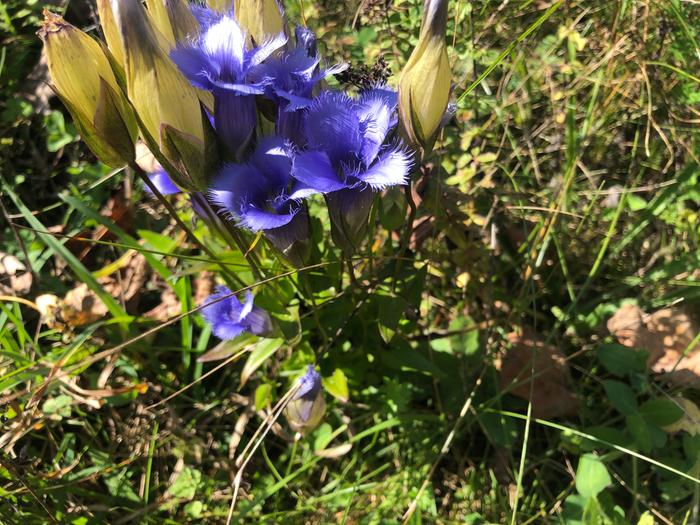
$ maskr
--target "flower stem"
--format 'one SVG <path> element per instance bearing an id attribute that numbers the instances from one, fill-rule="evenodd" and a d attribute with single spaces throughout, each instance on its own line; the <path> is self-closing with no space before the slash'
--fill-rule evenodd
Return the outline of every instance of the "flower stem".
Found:
<path id="1" fill-rule="evenodd" d="M 404 191 L 409 208 L 408 222 L 405 228 L 404 234 L 400 242 L 400 246 L 395 265 L 393 288 L 395 292 L 396 282 L 402 262 L 408 249 L 413 231 L 413 226 L 417 212 L 417 207 L 413 198 L 412 191 L 412 180 L 410 177 L 408 184 L 404 187 Z"/>
<path id="2" fill-rule="evenodd" d="M 212 250 L 207 247 L 204 243 L 200 241 L 192 230 L 179 216 L 172 204 L 163 196 L 155 185 L 150 179 L 144 170 L 134 161 L 129 163 L 129 167 L 139 176 L 157 199 L 164 205 L 168 212 L 175 221 L 182 229 L 194 244 L 204 251 L 210 259 L 217 261 L 223 272 L 232 279 L 237 280 L 236 276 L 230 270 L 216 255 Z"/>

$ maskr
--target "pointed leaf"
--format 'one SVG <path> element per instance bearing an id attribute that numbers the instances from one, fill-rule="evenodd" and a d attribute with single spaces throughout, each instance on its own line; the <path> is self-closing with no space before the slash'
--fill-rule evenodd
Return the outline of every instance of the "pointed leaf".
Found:
<path id="1" fill-rule="evenodd" d="M 341 369 L 336 368 L 331 376 L 326 378 L 322 379 L 323 386 L 331 395 L 343 402 L 347 402 L 349 398 L 349 390 L 346 377 L 344 373 Z"/>
<path id="2" fill-rule="evenodd" d="M 580 458 L 576 474 L 575 484 L 578 492 L 585 498 L 594 498 L 609 485 L 611 484 L 611 478 L 604 463 L 596 456 L 592 454 L 583 454 Z"/>
<path id="3" fill-rule="evenodd" d="M 241 373 L 241 381 L 240 386 L 242 387 L 256 370 L 280 348 L 283 344 L 284 340 L 280 338 L 274 339 L 260 339 L 255 348 L 251 353 L 248 358 Z"/>

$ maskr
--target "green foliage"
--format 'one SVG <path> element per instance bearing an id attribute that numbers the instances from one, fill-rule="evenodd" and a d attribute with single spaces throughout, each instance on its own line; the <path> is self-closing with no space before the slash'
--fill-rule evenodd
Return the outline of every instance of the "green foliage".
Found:
<path id="1" fill-rule="evenodd" d="M 68 114 L 56 104 L 41 102 L 43 81 L 31 80 L 40 52 L 34 33 L 42 5 L 35 1 L 0 0 L 0 153 L 2 250 L 30 264 L 34 281 L 27 302 L 49 292 L 61 298 L 81 284 L 108 306 L 104 317 L 82 326 L 46 325 L 30 305 L 5 298 L 0 303 L 0 437 L 0 519 L 12 523 L 222 523 L 227 516 L 238 459 L 296 378 L 312 363 L 321 372 L 328 411 L 318 428 L 296 440 L 282 416 L 268 432 L 246 468 L 233 523 L 396 523 L 415 500 L 415 512 L 407 523 L 536 523 L 650 525 L 657 515 L 672 523 L 692 523 L 700 492 L 700 431 L 682 399 L 697 403 L 697 391 L 667 383 L 648 369 L 654 348 L 625 347 L 607 334 L 606 320 L 631 298 L 648 312 L 681 304 L 696 321 L 699 311 L 698 130 L 698 5 L 675 0 L 642 6 L 631 2 L 560 3 L 545 7 L 534 2 L 450 2 L 448 36 L 455 83 L 456 113 L 413 185 L 419 214 L 405 254 L 398 240 L 405 233 L 407 205 L 402 191 L 387 193 L 374 213 L 375 229 L 353 261 L 353 275 L 330 242 L 321 200 L 310 203 L 317 265 L 299 272 L 282 264 L 265 244 L 242 232 L 242 251 L 196 218 L 188 201 L 174 196 L 171 202 L 217 260 L 190 241 L 128 171 L 111 172 L 97 163 L 81 143 Z M 379 56 L 387 62 L 393 85 L 416 40 L 423 1 L 353 2 L 318 0 L 286 3 L 288 18 L 310 24 L 327 56 L 348 61 L 356 74 L 383 75 Z M 559 349 L 572 376 L 565 386 L 580 404 L 566 415 L 543 416 L 522 397 L 525 375 L 504 381 L 499 371 L 514 327 L 528 327 L 542 345 Z M 220 345 L 197 313 L 198 287 L 213 279 L 234 289 L 253 288 L 257 304 L 271 313 L 277 330 L 269 339 L 244 336 Z M 140 286 L 136 304 L 111 294 L 103 277 L 128 254 L 142 253 L 149 277 Z M 116 195 L 125 195 L 130 213 L 122 220 L 105 210 Z M 66 15 L 82 27 L 93 27 L 81 0 Z M 176 303 L 165 319 L 145 314 L 168 301 Z M 534 392 L 546 386 L 546 372 L 532 382 Z"/>

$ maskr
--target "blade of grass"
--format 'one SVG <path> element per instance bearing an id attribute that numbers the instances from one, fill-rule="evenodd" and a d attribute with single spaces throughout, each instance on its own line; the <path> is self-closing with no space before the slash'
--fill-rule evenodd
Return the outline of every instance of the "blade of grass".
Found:
<path id="1" fill-rule="evenodd" d="M 113 317 L 126 317 L 128 315 L 115 299 L 107 292 L 102 287 L 87 268 L 61 243 L 52 235 L 46 235 L 42 233 L 36 233 L 40 240 L 57 256 L 64 260 L 77 277 L 78 282 L 82 282 L 101 299 Z M 21 200 L 17 194 L 12 190 L 4 179 L 0 179 L 0 183 L 4 192 L 8 195 L 25 219 L 35 230 L 46 231 L 45 227 L 31 212 Z M 127 325 L 123 323 L 122 325 L 125 330 Z"/>
<path id="2" fill-rule="evenodd" d="M 630 449 L 609 442 L 573 428 L 562 425 L 538 418 L 531 418 L 533 422 L 564 432 L 568 432 L 578 436 L 606 446 L 636 458 L 700 485 L 700 479 L 697 478 L 668 465 Z M 523 420 L 527 419 L 526 415 L 521 414 L 508 411 L 493 409 L 487 409 L 484 411 L 494 413 L 508 417 Z"/>
<path id="3" fill-rule="evenodd" d="M 522 33 L 506 47 L 478 78 L 469 85 L 457 100 L 457 105 L 486 78 L 502 62 L 504 58 L 510 54 L 515 47 L 523 41 L 535 31 L 560 8 L 564 0 L 560 0 L 551 6 L 532 24 Z"/>

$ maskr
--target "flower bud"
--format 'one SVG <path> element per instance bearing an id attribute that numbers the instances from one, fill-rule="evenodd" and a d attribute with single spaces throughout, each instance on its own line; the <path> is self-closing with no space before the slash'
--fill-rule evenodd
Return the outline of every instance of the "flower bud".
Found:
<path id="1" fill-rule="evenodd" d="M 424 12 L 419 40 L 401 74 L 399 85 L 399 112 L 403 132 L 407 140 L 415 146 L 421 146 L 426 152 L 431 149 L 439 130 L 440 124 L 448 104 L 451 88 L 451 72 L 445 42 L 448 0 L 424 0 Z"/>
<path id="2" fill-rule="evenodd" d="M 321 376 L 314 369 L 313 365 L 309 365 L 306 372 L 299 380 L 299 388 L 293 398 L 288 404 L 285 409 L 285 415 L 291 427 L 296 431 L 306 434 L 314 429 L 321 421 L 325 413 L 326 407 L 322 392 Z"/>
<path id="3" fill-rule="evenodd" d="M 280 227 L 265 230 L 265 236 L 270 242 L 294 268 L 302 268 L 308 264 L 311 251 L 311 232 L 309 215 L 306 206 L 302 204 L 302 208 L 297 212 L 289 223 Z"/>
<path id="4" fill-rule="evenodd" d="M 53 88 L 69 110 L 83 139 L 99 159 L 107 165 L 117 167 L 134 160 L 134 146 L 138 131 L 135 117 L 118 84 L 108 58 L 100 44 L 85 33 L 68 23 L 61 17 L 44 10 L 45 19 L 38 34 L 43 41 Z"/>
<path id="5" fill-rule="evenodd" d="M 368 231 L 368 222 L 374 198 L 372 188 L 368 187 L 360 190 L 354 188 L 344 189 L 326 194 L 325 198 L 331 223 L 331 235 L 334 242 L 343 252 L 345 256 L 350 257 L 355 253 Z"/>
<path id="6" fill-rule="evenodd" d="M 174 47 L 177 42 L 185 40 L 188 37 L 196 36 L 199 32 L 199 25 L 189 8 L 187 3 L 183 0 L 146 0 L 146 5 L 154 26 L 166 39 L 170 48 Z"/>
<path id="7" fill-rule="evenodd" d="M 233 8 L 234 0 L 206 0 L 206 5 L 211 9 L 220 13 L 229 13 Z"/>
<path id="8" fill-rule="evenodd" d="M 126 83 L 128 97 L 136 111 L 140 126 L 151 151 L 159 149 L 177 172 L 169 170 L 170 174 L 179 186 L 195 190 L 206 185 L 205 168 L 205 130 L 202 112 L 197 93 L 169 59 L 167 54 L 168 44 L 163 35 L 152 27 L 145 10 L 139 0 L 113 0 L 114 13 L 124 46 Z"/>
<path id="9" fill-rule="evenodd" d="M 119 32 L 112 9 L 110 0 L 97 0 L 97 8 L 101 26 L 103 31 L 107 47 L 119 66 L 123 69 L 125 64 L 123 46 Z"/>
<path id="10" fill-rule="evenodd" d="M 260 45 L 274 36 L 284 31 L 284 22 L 282 9 L 276 0 L 235 0 L 234 14 L 237 20 L 246 33 L 251 36 L 256 45 Z"/>

